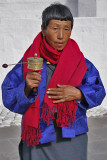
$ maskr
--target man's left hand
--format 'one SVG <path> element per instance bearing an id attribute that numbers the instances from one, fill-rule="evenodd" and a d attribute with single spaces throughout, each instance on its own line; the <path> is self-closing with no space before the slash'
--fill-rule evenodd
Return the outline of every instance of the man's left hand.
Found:
<path id="1" fill-rule="evenodd" d="M 53 103 L 59 103 L 69 101 L 78 100 L 82 100 L 83 96 L 82 92 L 77 88 L 70 85 L 59 85 L 58 83 L 57 88 L 49 88 L 46 93 L 50 96 L 48 96 L 49 99 L 53 99 Z"/>

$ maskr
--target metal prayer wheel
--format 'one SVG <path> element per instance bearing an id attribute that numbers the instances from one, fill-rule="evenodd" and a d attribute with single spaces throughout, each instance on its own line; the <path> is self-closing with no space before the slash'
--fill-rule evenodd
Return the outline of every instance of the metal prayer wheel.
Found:
<path id="1" fill-rule="evenodd" d="M 28 62 L 28 69 L 30 69 L 35 71 L 43 69 L 43 58 L 39 57 L 38 58 L 36 53 L 35 53 L 34 57 L 27 58 Z"/>

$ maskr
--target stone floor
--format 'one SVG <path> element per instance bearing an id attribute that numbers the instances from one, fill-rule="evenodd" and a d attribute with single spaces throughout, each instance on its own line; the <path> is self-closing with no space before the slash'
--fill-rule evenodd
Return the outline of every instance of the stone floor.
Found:
<path id="1" fill-rule="evenodd" d="M 88 118 L 89 131 L 88 134 L 88 160 L 107 160 L 107 115 L 99 118 L 98 117 L 96 118 Z"/>
<path id="2" fill-rule="evenodd" d="M 88 118 L 89 129 L 88 138 L 88 160 L 107 160 L 107 116 L 103 116 L 103 117 Z M 18 151 L 18 146 L 20 134 L 20 126 L 12 126 L 10 127 L 4 127 L 0 128 L 0 160 L 19 160 Z"/>

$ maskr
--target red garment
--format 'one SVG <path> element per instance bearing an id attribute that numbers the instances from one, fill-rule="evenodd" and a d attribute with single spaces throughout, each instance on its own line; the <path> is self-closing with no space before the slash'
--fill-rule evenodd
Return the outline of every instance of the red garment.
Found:
<path id="1" fill-rule="evenodd" d="M 85 59 L 78 46 L 74 40 L 70 39 L 69 39 L 67 44 L 62 52 L 59 52 L 48 45 L 44 39 L 42 38 L 41 33 L 39 33 L 30 47 L 25 53 L 23 57 L 23 62 L 26 62 L 28 57 L 33 57 L 36 52 L 38 56 L 38 57 L 42 57 L 47 60 L 54 64 L 57 64 L 56 68 L 51 79 L 47 88 L 56 88 L 57 83 L 58 84 L 69 85 L 75 86 L 73 87 L 80 86 L 84 75 L 86 71 L 86 64 Z M 53 100 L 52 99 L 48 99 L 48 95 L 45 93 L 43 105 L 42 110 L 42 115 L 40 118 L 39 105 L 39 98 L 41 97 L 37 97 L 36 101 L 29 108 L 25 113 L 23 117 L 22 128 L 22 138 L 23 142 L 26 138 L 28 146 L 29 145 L 35 145 L 39 144 L 39 139 L 41 138 L 40 125 L 40 121 L 41 119 L 47 122 L 47 126 L 49 123 L 50 118 L 54 118 L 54 114 L 57 109 L 57 117 L 56 122 L 58 127 L 63 127 L 70 126 L 73 121 L 74 123 L 75 119 L 77 106 L 77 102 L 76 101 L 66 102 L 55 104 L 53 104 Z M 24 64 L 23 67 L 23 79 L 25 79 L 27 72 L 32 71 L 28 69 L 26 64 Z"/>

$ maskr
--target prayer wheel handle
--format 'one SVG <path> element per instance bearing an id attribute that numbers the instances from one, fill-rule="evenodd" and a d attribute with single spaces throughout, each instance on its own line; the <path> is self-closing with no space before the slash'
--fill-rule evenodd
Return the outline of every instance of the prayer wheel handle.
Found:
<path id="1" fill-rule="evenodd" d="M 28 69 L 30 69 L 36 71 L 43 69 L 43 58 L 39 57 L 38 58 L 36 52 L 34 56 L 35 57 L 31 57 L 27 58 L 28 62 L 17 63 L 11 64 L 6 64 L 6 63 L 2 65 L 3 68 L 7 68 L 8 66 L 17 65 L 23 64 L 23 65 L 27 63 L 28 63 Z"/>

